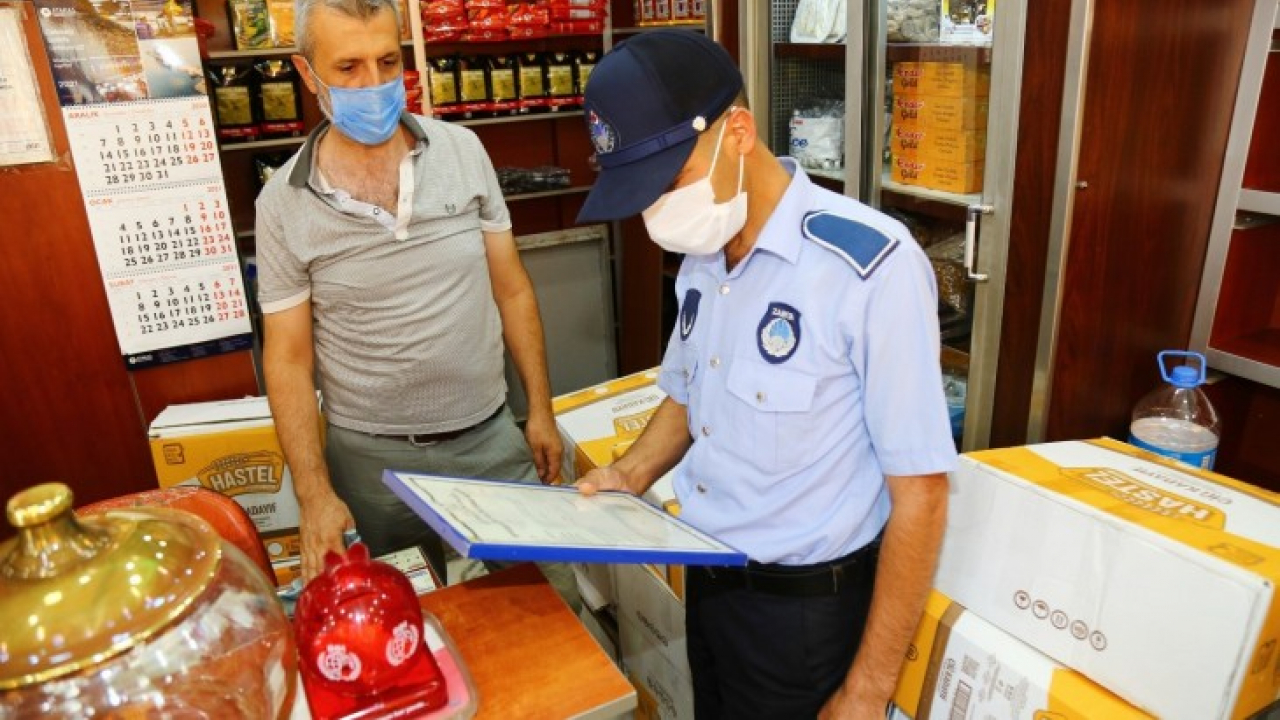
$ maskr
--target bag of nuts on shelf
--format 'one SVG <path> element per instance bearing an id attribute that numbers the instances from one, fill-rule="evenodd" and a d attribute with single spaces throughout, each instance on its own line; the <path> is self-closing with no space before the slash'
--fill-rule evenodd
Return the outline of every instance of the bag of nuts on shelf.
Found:
<path id="1" fill-rule="evenodd" d="M 940 35 L 940 17 L 941 9 L 939 0 L 887 0 L 886 11 L 886 22 L 887 38 L 889 42 L 937 42 Z"/>

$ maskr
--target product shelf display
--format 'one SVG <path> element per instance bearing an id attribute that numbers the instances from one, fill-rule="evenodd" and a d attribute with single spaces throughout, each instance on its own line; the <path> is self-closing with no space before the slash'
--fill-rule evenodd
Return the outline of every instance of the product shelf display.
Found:
<path id="1" fill-rule="evenodd" d="M 1202 279 L 1192 337 L 1192 346 L 1204 352 L 1211 367 L 1274 388 L 1280 388 L 1280 283 L 1275 282 L 1280 273 L 1280 160 L 1280 137 L 1275 130 L 1280 124 L 1280 55 L 1274 51 L 1280 32 L 1276 2 L 1260 1 L 1257 6 L 1248 41 Z"/>
<path id="2" fill-rule="evenodd" d="M 937 275 L 944 378 L 950 395 L 962 405 L 954 416 L 958 446 L 984 447 L 989 431 L 1003 289 L 1002 262 L 1007 236 L 1013 145 L 1019 94 L 1023 7 L 1000 7 L 1007 28 L 996 22 L 995 3 L 964 0 L 775 0 L 769 3 L 768 26 L 755 28 L 752 35 L 767 48 L 768 73 L 748 87 L 754 98 L 768 98 L 767 135 L 775 152 L 792 155 L 817 183 L 864 201 L 903 222 L 925 251 Z"/>

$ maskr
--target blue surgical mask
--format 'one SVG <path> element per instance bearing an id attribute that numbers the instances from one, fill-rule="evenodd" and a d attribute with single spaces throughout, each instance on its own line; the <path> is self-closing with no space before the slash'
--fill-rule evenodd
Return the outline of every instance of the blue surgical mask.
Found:
<path id="1" fill-rule="evenodd" d="M 318 84 L 328 92 L 329 106 L 320 98 L 321 109 L 337 129 L 352 140 L 365 145 L 379 145 L 390 139 L 398 127 L 400 117 L 406 106 L 406 95 L 403 78 L 399 76 L 386 83 L 370 87 L 352 88 L 327 86 L 312 69 L 312 75 Z"/>

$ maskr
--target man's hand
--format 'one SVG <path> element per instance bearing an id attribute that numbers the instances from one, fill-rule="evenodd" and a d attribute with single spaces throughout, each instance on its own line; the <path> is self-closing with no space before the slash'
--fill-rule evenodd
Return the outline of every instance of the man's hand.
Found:
<path id="1" fill-rule="evenodd" d="M 330 491 L 300 504 L 301 570 L 304 582 L 309 581 L 323 570 L 325 554 L 329 551 L 344 553 L 343 531 L 355 529 L 355 522 L 346 504 Z"/>
<path id="2" fill-rule="evenodd" d="M 847 689 L 847 685 L 843 685 L 828 700 L 818 714 L 818 720 L 884 720 L 886 713 L 887 702 L 875 702 L 859 696 Z"/>
<path id="3" fill-rule="evenodd" d="M 585 496 L 591 496 L 598 492 L 619 491 L 636 494 L 634 490 L 629 487 L 625 475 L 620 471 L 611 466 L 594 469 L 589 472 L 575 484 L 580 493 Z"/>
<path id="4" fill-rule="evenodd" d="M 557 478 L 562 457 L 562 442 L 551 414 L 535 413 L 531 412 L 526 422 L 525 431 L 526 440 L 531 450 L 540 481 L 545 485 Z"/>

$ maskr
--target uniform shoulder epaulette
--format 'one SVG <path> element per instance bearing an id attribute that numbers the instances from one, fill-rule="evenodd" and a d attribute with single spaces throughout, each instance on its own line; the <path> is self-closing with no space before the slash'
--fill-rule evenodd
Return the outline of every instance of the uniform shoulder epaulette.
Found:
<path id="1" fill-rule="evenodd" d="M 813 211 L 806 214 L 802 222 L 802 232 L 805 237 L 835 253 L 849 264 L 862 279 L 868 279 L 899 244 L 899 240 L 892 238 L 872 227 L 849 218 L 826 211 Z"/>

